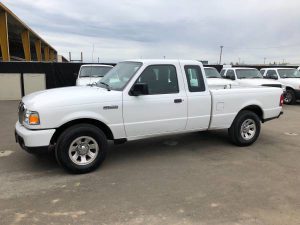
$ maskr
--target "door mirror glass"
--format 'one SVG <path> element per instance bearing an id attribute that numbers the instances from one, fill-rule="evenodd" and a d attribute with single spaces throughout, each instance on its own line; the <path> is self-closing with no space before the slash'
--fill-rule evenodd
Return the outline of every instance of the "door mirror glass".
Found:
<path id="1" fill-rule="evenodd" d="M 148 95 L 149 93 L 148 89 L 148 85 L 145 83 L 137 83 L 135 84 L 134 84 L 130 91 L 130 95 L 135 96 L 144 95 Z"/>

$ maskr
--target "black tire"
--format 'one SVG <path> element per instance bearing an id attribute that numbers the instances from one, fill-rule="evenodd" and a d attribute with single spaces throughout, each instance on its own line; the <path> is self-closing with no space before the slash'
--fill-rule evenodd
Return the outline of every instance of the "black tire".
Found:
<path id="1" fill-rule="evenodd" d="M 254 143 L 257 139 L 260 133 L 261 126 L 261 122 L 260 119 L 257 114 L 251 111 L 247 110 L 242 110 L 236 117 L 228 131 L 230 138 L 233 143 L 238 146 L 248 146 Z M 245 127 L 243 134 L 242 133 L 242 126 L 249 122 L 250 120 L 251 124 L 251 133 L 252 131 L 252 124 L 256 127 L 254 128 L 253 129 L 254 133 L 250 135 L 249 130 L 247 131 L 248 128 Z M 248 139 L 242 135 L 246 135 L 247 135 L 249 139 Z"/>
<path id="2" fill-rule="evenodd" d="M 296 103 L 296 97 L 294 91 L 290 89 L 286 90 L 286 92 L 284 96 L 284 104 L 292 105 Z"/>
<path id="3" fill-rule="evenodd" d="M 98 128 L 92 125 L 88 124 L 79 124 L 72 126 L 65 130 L 58 138 L 55 150 L 56 159 L 61 166 L 69 172 L 78 174 L 87 173 L 94 170 L 100 166 L 104 160 L 106 156 L 108 146 L 107 139 L 104 133 Z M 76 140 L 85 137 L 90 138 L 95 141 L 95 147 L 97 143 L 98 150 L 97 154 L 94 159 L 91 160 L 91 162 L 85 165 L 79 165 L 73 162 L 70 156 L 69 152 L 69 148 L 71 148 L 71 144 Z M 81 155 L 77 157 L 81 159 Z M 78 154 L 77 151 L 76 149 L 76 154 Z"/>

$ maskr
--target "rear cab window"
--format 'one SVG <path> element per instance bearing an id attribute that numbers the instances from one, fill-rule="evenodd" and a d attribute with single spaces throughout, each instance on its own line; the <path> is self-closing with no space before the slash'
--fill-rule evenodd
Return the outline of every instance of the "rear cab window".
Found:
<path id="1" fill-rule="evenodd" d="M 205 91 L 205 85 L 202 72 L 200 66 L 196 65 L 185 65 L 184 68 L 187 81 L 188 85 L 188 88 L 190 92 L 201 92 Z"/>

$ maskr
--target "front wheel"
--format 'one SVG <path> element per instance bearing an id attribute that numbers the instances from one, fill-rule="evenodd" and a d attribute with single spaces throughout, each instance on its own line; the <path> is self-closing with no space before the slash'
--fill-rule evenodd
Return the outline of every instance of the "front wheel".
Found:
<path id="1" fill-rule="evenodd" d="M 65 130 L 60 136 L 57 142 L 56 148 L 55 150 L 56 158 L 59 164 L 68 171 L 72 173 L 86 173 L 94 170 L 99 167 L 105 158 L 107 150 L 107 140 L 105 134 L 98 128 L 92 125 L 88 124 L 79 124 L 71 127 Z"/>
<path id="2" fill-rule="evenodd" d="M 254 143 L 257 139 L 260 133 L 261 125 L 259 117 L 254 112 L 246 110 L 242 110 L 237 116 L 228 131 L 232 142 L 236 145 L 241 146 L 248 146 Z"/>
<path id="3" fill-rule="evenodd" d="M 296 100 L 296 97 L 294 91 L 289 89 L 290 90 L 286 90 L 286 93 L 284 95 L 284 102 L 285 104 L 289 104 L 290 105 L 295 104 Z"/>

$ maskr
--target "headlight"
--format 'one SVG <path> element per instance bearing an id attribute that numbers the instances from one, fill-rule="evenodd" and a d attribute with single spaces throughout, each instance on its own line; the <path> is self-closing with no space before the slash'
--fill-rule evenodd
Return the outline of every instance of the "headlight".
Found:
<path id="1" fill-rule="evenodd" d="M 39 125 L 40 123 L 40 121 L 38 112 L 30 111 L 31 110 L 26 110 L 26 112 L 24 118 L 24 122 L 29 125 Z"/>

